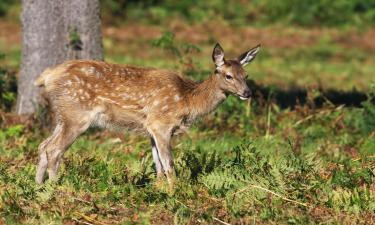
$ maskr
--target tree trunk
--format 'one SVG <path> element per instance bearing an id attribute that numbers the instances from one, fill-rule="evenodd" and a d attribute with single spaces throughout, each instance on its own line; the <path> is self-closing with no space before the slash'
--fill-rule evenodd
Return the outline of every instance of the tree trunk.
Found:
<path id="1" fill-rule="evenodd" d="M 22 27 L 22 53 L 21 68 L 18 83 L 17 114 L 27 114 L 34 113 L 37 107 L 37 102 L 39 94 L 39 89 L 32 84 L 40 73 L 48 67 L 57 65 L 69 59 L 96 59 L 100 60 L 103 58 L 102 49 L 100 11 L 100 4 L 98 0 L 23 0 L 21 17 Z"/>

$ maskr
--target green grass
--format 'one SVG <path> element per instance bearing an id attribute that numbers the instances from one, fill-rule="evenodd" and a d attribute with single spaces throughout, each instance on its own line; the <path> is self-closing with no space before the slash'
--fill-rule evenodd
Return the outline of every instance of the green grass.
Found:
<path id="1" fill-rule="evenodd" d="M 245 115 L 246 105 L 233 97 L 219 108 L 217 115 L 211 115 L 196 124 L 189 134 L 174 139 L 174 155 L 178 179 L 173 193 L 163 191 L 155 186 L 156 181 L 148 139 L 129 134 L 120 142 L 115 141 L 116 135 L 97 136 L 93 130 L 78 139 L 66 154 L 58 182 L 38 186 L 34 183 L 35 165 L 37 158 L 37 146 L 45 135 L 37 126 L 27 127 L 20 125 L 2 129 L 0 133 L 0 193 L 1 199 L 0 214 L 6 224 L 29 224 L 66 223 L 70 221 L 82 221 L 98 224 L 164 223 L 213 223 L 219 219 L 227 222 L 309 224 L 364 223 L 370 219 L 375 209 L 375 154 L 375 147 L 373 127 L 364 127 L 374 122 L 374 117 L 368 117 L 368 111 L 375 108 L 353 109 L 328 106 L 318 110 L 307 109 L 308 113 L 296 110 L 278 110 L 276 106 L 270 106 L 270 122 L 267 126 L 267 110 L 254 105 L 249 115 Z M 231 124 L 239 118 L 250 125 Z M 305 120 L 307 115 L 313 115 L 310 120 Z"/>

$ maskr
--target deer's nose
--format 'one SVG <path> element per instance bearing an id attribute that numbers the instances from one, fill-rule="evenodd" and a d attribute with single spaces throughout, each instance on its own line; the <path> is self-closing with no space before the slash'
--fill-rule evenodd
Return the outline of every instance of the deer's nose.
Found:
<path id="1" fill-rule="evenodd" d="M 246 98 L 252 97 L 251 96 L 252 93 L 250 89 L 246 89 L 243 93 L 242 96 Z"/>

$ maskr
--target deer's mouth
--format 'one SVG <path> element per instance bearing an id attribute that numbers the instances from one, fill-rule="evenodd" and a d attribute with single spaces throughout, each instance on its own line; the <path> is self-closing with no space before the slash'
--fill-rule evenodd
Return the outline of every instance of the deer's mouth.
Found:
<path id="1" fill-rule="evenodd" d="M 250 96 L 246 96 L 238 94 L 234 94 L 242 100 L 247 100 L 251 97 Z"/>
<path id="2" fill-rule="evenodd" d="M 242 100 L 248 100 L 250 98 L 248 97 L 240 96 L 239 94 L 239 98 Z"/>

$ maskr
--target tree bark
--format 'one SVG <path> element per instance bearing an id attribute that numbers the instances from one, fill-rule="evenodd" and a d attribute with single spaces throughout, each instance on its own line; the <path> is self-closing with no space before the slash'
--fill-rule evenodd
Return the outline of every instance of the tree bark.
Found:
<path id="1" fill-rule="evenodd" d="M 100 12 L 100 4 L 98 0 L 23 0 L 21 17 L 22 27 L 22 53 L 21 68 L 18 83 L 17 114 L 27 114 L 34 113 L 37 108 L 37 102 L 39 94 L 39 89 L 32 84 L 40 73 L 47 68 L 57 65 L 69 59 L 93 59 L 102 60 L 103 57 Z"/>

